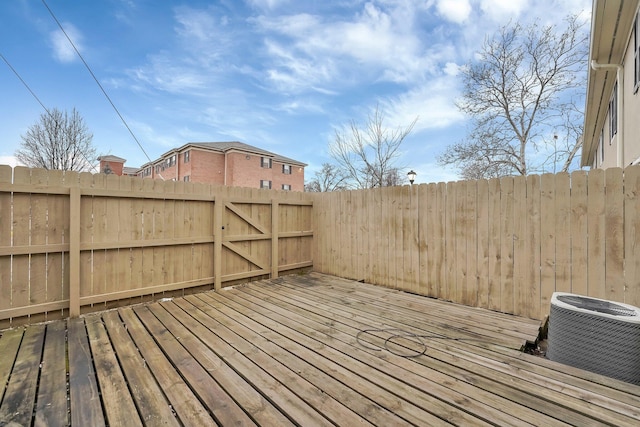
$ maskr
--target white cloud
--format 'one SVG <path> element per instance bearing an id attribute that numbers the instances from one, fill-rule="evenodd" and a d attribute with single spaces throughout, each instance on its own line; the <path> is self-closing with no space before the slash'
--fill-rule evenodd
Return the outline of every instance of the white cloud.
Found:
<path id="1" fill-rule="evenodd" d="M 334 20 L 305 14 L 271 17 L 261 16 L 253 20 L 266 35 L 265 44 L 271 63 L 266 76 L 278 89 L 282 89 L 284 81 L 290 89 L 307 90 L 312 86 L 326 88 L 331 85 L 342 87 L 367 81 L 384 81 L 404 84 L 423 79 L 425 73 L 435 70 L 434 64 L 440 54 L 436 49 L 448 50 L 446 44 L 431 43 L 428 50 L 425 44 L 429 41 L 420 38 L 405 10 L 399 11 L 400 6 L 385 8 L 370 2 L 349 19 Z"/>
<path id="2" fill-rule="evenodd" d="M 50 33 L 50 41 L 52 45 L 54 58 L 63 63 L 68 63 L 73 62 L 79 59 L 73 47 L 63 32 L 59 29 Z M 62 25 L 66 33 L 80 53 L 83 53 L 83 48 L 82 44 L 83 38 L 80 32 L 70 23 L 63 23 Z"/>
<path id="3" fill-rule="evenodd" d="M 247 3 L 251 6 L 257 9 L 264 10 L 273 10 L 283 5 L 287 4 L 290 0 L 247 0 Z"/>
<path id="4" fill-rule="evenodd" d="M 480 9 L 487 15 L 496 21 L 502 21 L 514 18 L 518 18 L 528 5 L 529 1 L 527 0 L 480 0 Z M 536 7 L 542 6 L 539 4 L 533 6 Z"/>
<path id="5" fill-rule="evenodd" d="M 397 97 L 386 102 L 385 108 L 391 126 L 406 126 L 417 116 L 419 117 L 413 132 L 431 129 L 441 129 L 463 121 L 464 117 L 455 105 L 455 99 L 458 93 L 456 77 L 448 75 L 444 75 L 432 79 L 425 84 L 413 88 Z"/>
<path id="6" fill-rule="evenodd" d="M 444 18 L 452 22 L 459 24 L 464 23 L 470 16 L 472 9 L 469 0 L 438 0 L 436 6 L 438 13 Z"/>
<path id="7" fill-rule="evenodd" d="M 457 64 L 451 62 L 447 62 L 443 70 L 445 74 L 454 77 L 458 75 L 461 67 Z"/>

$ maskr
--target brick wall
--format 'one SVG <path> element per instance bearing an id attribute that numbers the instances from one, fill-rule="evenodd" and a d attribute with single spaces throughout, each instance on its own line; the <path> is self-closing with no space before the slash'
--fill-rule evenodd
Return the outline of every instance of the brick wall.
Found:
<path id="1" fill-rule="evenodd" d="M 292 191 L 304 191 L 304 168 L 290 164 L 291 174 L 283 174 L 283 163 L 272 161 L 272 168 L 262 168 L 262 156 L 234 151 L 228 152 L 226 156 L 226 181 L 225 177 L 225 155 L 221 153 L 189 148 L 189 161 L 185 163 L 185 152 L 176 153 L 176 165 L 168 166 L 164 158 L 164 169 L 159 172 L 164 180 L 172 180 L 183 181 L 185 176 L 189 176 L 189 182 L 215 184 L 241 187 L 260 188 L 261 180 L 272 181 L 272 189 L 281 190 L 283 184 L 290 185 Z M 154 164 L 152 176 L 156 178 L 160 178 L 156 172 L 156 168 Z"/>
<path id="2" fill-rule="evenodd" d="M 100 173 L 105 173 L 105 169 L 107 168 L 111 170 L 110 174 L 114 174 L 120 176 L 122 175 L 124 165 L 122 162 L 101 160 L 100 163 Z"/>

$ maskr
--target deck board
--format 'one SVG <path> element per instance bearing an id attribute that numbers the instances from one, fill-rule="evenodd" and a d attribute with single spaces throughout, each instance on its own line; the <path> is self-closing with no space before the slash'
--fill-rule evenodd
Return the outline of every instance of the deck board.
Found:
<path id="1" fill-rule="evenodd" d="M 353 425 L 482 426 L 640 425 L 640 387 L 556 363 L 520 351 L 524 344 L 537 338 L 539 322 L 316 273 L 293 275 L 172 299 L 0 332 L 0 425 L 170 425 L 349 426 Z"/>

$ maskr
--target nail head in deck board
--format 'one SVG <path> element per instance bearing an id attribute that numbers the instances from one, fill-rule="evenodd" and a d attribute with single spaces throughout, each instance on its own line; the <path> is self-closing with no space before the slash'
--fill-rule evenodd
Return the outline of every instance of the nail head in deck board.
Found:
<path id="1" fill-rule="evenodd" d="M 165 395 L 155 379 L 124 327 L 116 311 L 111 311 L 104 314 L 103 318 L 122 369 L 128 382 L 131 393 L 136 403 L 140 417 L 146 425 L 172 425 L 179 426 L 179 422 L 175 419 Z"/>
<path id="2" fill-rule="evenodd" d="M 48 324 L 46 330 L 39 389 L 35 411 L 35 426 L 42 426 L 65 425 L 69 423 L 68 407 L 66 386 L 67 378 L 66 335 L 66 322 L 61 321 Z"/>
<path id="3" fill-rule="evenodd" d="M 44 340 L 45 325 L 37 325 L 28 328 L 25 333 L 18 352 L 0 408 L 0 425 L 10 424 L 25 425 L 30 425 L 32 421 L 33 409 L 35 402 L 38 376 Z"/>
<path id="4" fill-rule="evenodd" d="M 174 336 L 175 331 L 173 330 L 176 320 L 160 307 L 155 304 L 153 313 L 143 306 L 135 312 L 151 333 L 158 337 L 159 344 L 194 392 L 213 414 L 217 421 L 223 425 L 229 425 L 235 423 L 239 423 L 243 425 L 256 425 L 243 410 L 220 386 L 216 381 L 181 344 L 178 340 L 188 340 L 189 332 L 182 330 L 180 335 Z"/>
<path id="5" fill-rule="evenodd" d="M 115 354 L 100 317 L 94 315 L 86 318 L 86 324 L 100 388 L 102 402 L 104 406 L 105 414 L 108 423 L 112 426 L 125 425 L 133 427 L 143 425 L 137 415 L 137 410 L 127 387 L 126 381 L 120 368 Z"/>
<path id="6" fill-rule="evenodd" d="M 72 425 L 100 425 L 105 423 L 95 374 L 91 354 L 83 318 L 68 319 L 69 388 L 70 394 L 71 420 Z"/>
<path id="7" fill-rule="evenodd" d="M 208 411 L 197 398 L 153 339 L 131 308 L 121 308 L 119 312 L 129 332 L 151 371 L 163 373 L 156 376 L 159 385 L 165 392 L 172 407 L 184 425 L 205 426 L 212 426 L 216 425 Z"/>

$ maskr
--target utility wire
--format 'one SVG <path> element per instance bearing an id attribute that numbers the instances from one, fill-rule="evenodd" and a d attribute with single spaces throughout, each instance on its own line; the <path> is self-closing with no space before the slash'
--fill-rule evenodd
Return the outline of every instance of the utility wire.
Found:
<path id="1" fill-rule="evenodd" d="M 79 51 L 52 11 L 47 4 L 45 0 L 42 0 L 42 2 L 49 12 L 52 17 L 71 45 L 89 72 L 101 90 L 104 95 L 111 105 L 139 147 L 150 162 L 151 162 L 151 159 L 119 111 L 95 75 L 92 70 Z"/>
<path id="2" fill-rule="evenodd" d="M 16 76 L 22 83 L 31 94 L 47 113 L 51 117 L 51 113 L 49 110 L 43 103 L 35 93 L 21 76 L 9 62 L 1 52 L 0 56 L 2 59 Z M 97 172 L 100 172 L 95 165 L 90 161 L 87 158 L 83 152 L 79 152 L 82 156 L 86 162 L 91 168 Z"/>
<path id="3" fill-rule="evenodd" d="M 29 86 L 22 78 L 20 75 L 13 67 L 4 56 L 1 52 L 0 56 L 7 65 L 11 70 L 27 89 L 31 94 L 48 114 L 50 114 L 48 109 L 47 108 L 41 101 Z"/>

